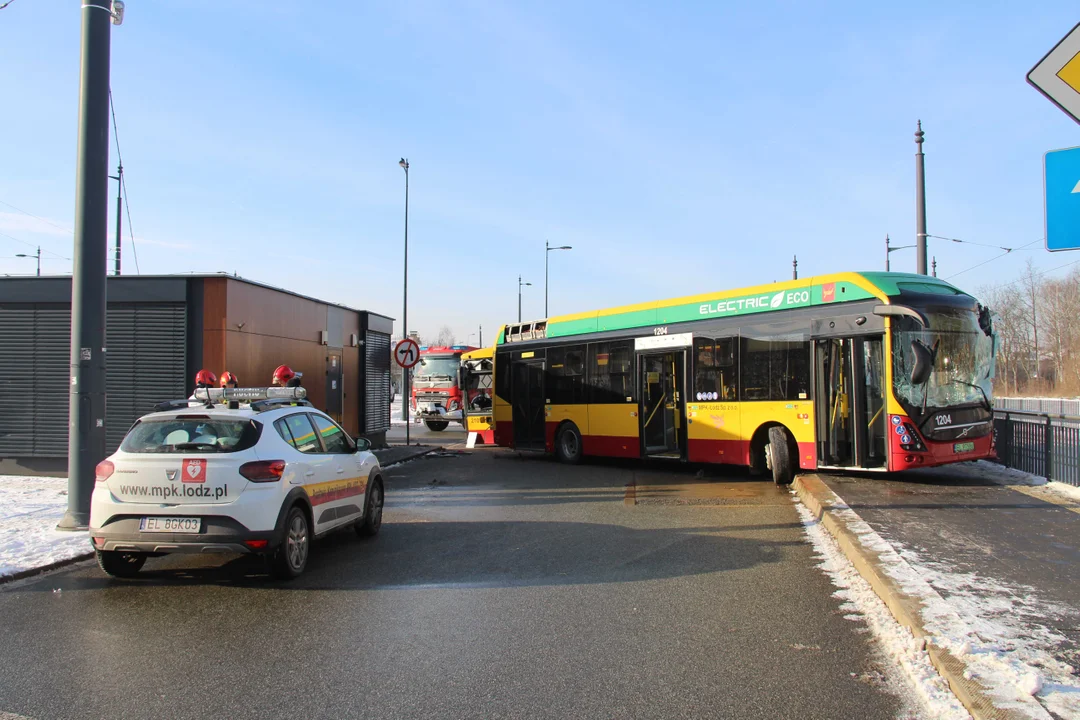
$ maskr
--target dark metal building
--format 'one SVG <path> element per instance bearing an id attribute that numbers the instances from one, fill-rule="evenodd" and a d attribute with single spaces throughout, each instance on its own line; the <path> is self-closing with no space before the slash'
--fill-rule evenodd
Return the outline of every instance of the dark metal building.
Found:
<path id="1" fill-rule="evenodd" d="M 113 452 L 132 422 L 162 400 L 190 396 L 196 371 L 205 367 L 218 375 L 228 369 L 246 386 L 268 386 L 274 368 L 283 363 L 302 373 L 311 403 L 336 418 L 351 435 L 368 437 L 377 446 L 383 444 L 389 426 L 391 317 L 321 301 L 237 277 L 222 275 L 108 277 L 106 452 Z M 66 473 L 67 464 L 71 277 L 0 278 L 0 473 Z"/>

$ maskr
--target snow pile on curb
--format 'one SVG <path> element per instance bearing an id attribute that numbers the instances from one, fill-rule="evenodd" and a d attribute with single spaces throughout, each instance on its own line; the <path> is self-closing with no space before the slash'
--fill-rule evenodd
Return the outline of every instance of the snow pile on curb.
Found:
<path id="1" fill-rule="evenodd" d="M 0 578 L 84 555 L 92 551 L 87 532 L 58 532 L 55 528 L 62 518 L 67 506 L 67 480 L 63 478 L 0 476 Z"/>
<path id="2" fill-rule="evenodd" d="M 1008 584 L 970 572 L 959 572 L 946 563 L 921 557 L 918 553 L 895 542 L 896 551 L 933 589 L 946 595 L 949 608 L 974 630 L 977 640 L 964 640 L 956 636 L 938 638 L 938 642 L 966 662 L 982 682 L 1014 684 L 1019 693 L 1033 696 L 1059 717 L 1080 717 L 1080 682 L 1070 666 L 1053 657 L 1053 649 L 1069 640 L 1046 624 L 1046 620 L 1076 617 L 1077 611 L 1040 599 L 1036 587 Z M 936 633 L 953 621 L 948 614 L 938 617 L 939 607 L 931 606 L 923 609 L 928 629 Z"/>
<path id="3" fill-rule="evenodd" d="M 860 545 L 873 556 L 879 569 L 894 581 L 901 591 L 920 603 L 922 624 L 930 642 L 962 660 L 969 670 L 964 675 L 982 685 L 996 707 L 1013 711 L 1035 718 L 1049 718 L 1048 709 L 1061 717 L 1080 717 L 1080 682 L 1068 667 L 1054 658 L 1050 650 L 1065 638 L 1038 622 L 1042 618 L 1059 615 L 1067 610 L 1039 600 L 1033 588 L 1012 587 L 969 573 L 955 573 L 942 563 L 932 567 L 911 550 L 903 549 L 903 556 L 847 506 L 841 502 L 832 505 L 829 512 L 855 535 Z M 800 511 L 813 522 L 813 515 L 800 503 Z M 935 587 L 950 595 L 950 600 L 945 600 Z"/>
<path id="4" fill-rule="evenodd" d="M 886 653 L 901 669 L 913 687 L 926 712 L 926 717 L 944 720 L 970 718 L 969 714 L 951 691 L 932 663 L 922 641 L 914 638 L 911 632 L 896 622 L 888 608 L 850 562 L 831 535 L 818 523 L 803 503 L 797 501 L 796 505 L 807 536 L 821 560 L 820 567 L 838 589 L 833 595 L 845 602 L 840 608 L 850 613 L 846 618 L 853 620 L 864 620 Z"/>

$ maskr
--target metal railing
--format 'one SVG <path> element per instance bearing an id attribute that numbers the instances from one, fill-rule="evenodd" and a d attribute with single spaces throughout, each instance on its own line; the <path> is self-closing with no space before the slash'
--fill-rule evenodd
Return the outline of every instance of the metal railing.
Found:
<path id="1" fill-rule="evenodd" d="M 1080 416 L 1080 399 L 1054 398 L 999 397 L 994 399 L 995 409 L 1001 411 L 1016 411 L 1034 413 L 1042 413 L 1073 416 Z"/>
<path id="2" fill-rule="evenodd" d="M 998 459 L 1005 466 L 1038 476 L 1080 487 L 1080 416 L 1006 410 L 999 409 L 995 411 L 994 426 Z"/>

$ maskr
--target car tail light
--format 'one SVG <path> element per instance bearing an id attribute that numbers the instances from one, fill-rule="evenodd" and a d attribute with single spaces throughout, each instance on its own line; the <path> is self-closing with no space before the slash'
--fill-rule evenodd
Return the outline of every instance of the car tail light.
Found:
<path id="1" fill-rule="evenodd" d="M 96 465 L 95 476 L 96 482 L 101 483 L 105 483 L 115 470 L 114 464 L 109 460 L 105 460 Z"/>
<path id="2" fill-rule="evenodd" d="M 92 540 L 95 547 L 100 548 L 105 544 L 105 537 L 93 537 Z"/>
<path id="3" fill-rule="evenodd" d="M 248 540 L 243 543 L 248 547 L 253 550 L 260 550 L 265 549 L 268 545 L 268 540 L 262 539 L 257 540 Z"/>
<path id="4" fill-rule="evenodd" d="M 252 482 L 276 482 L 282 478 L 286 464 L 284 460 L 271 460 L 269 461 L 255 461 L 246 463 L 240 466 L 239 473 L 248 480 Z"/>

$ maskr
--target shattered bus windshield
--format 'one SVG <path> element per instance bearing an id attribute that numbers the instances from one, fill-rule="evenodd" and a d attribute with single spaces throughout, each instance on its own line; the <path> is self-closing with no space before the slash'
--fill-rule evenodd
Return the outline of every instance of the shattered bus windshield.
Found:
<path id="1" fill-rule="evenodd" d="M 899 399 L 914 407 L 944 408 L 975 404 L 988 405 L 991 401 L 991 386 L 993 363 L 993 339 L 979 328 L 977 315 L 971 311 L 928 312 L 929 327 L 925 328 L 910 317 L 894 318 L 892 337 L 894 365 L 893 380 L 894 389 Z M 917 384 L 912 383 L 912 373 L 915 363 L 915 351 L 912 345 L 918 342 L 930 349 L 936 348 L 936 356 L 932 371 L 926 383 Z"/>

